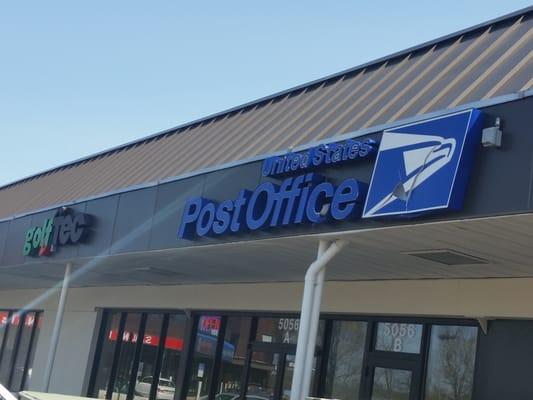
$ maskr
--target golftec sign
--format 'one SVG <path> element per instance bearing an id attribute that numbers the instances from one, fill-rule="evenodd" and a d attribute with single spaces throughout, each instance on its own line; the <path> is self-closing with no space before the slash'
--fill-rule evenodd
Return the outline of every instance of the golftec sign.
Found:
<path id="1" fill-rule="evenodd" d="M 253 191 L 242 189 L 236 199 L 226 200 L 219 203 L 200 197 L 191 198 L 186 202 L 178 234 L 179 239 L 193 239 L 205 236 L 214 236 L 307 223 L 315 224 L 327 222 L 392 215 L 417 214 L 436 209 L 461 209 L 472 160 L 481 137 L 480 113 L 476 109 L 462 112 L 420 122 L 385 131 L 379 149 L 367 198 L 368 184 L 351 177 L 344 179 L 336 186 L 317 173 L 307 171 L 323 167 L 332 167 L 348 161 L 367 158 L 375 154 L 377 145 L 373 140 L 357 141 L 353 140 L 314 147 L 306 151 L 266 159 L 263 164 L 262 173 L 264 177 L 284 176 L 301 172 L 308 172 L 292 177 L 286 177 L 278 184 L 267 181 L 262 183 Z"/>
<path id="2" fill-rule="evenodd" d="M 54 254 L 60 246 L 71 244 L 77 244 L 87 237 L 90 223 L 90 216 L 83 213 L 76 212 L 68 208 L 64 207 L 59 209 L 54 217 L 45 219 L 42 226 L 32 227 L 26 233 L 23 251 L 23 256 L 49 256 Z"/>

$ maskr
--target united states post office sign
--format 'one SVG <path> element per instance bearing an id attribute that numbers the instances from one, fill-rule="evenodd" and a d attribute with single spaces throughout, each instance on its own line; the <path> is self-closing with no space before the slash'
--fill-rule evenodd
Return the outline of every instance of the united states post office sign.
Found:
<path id="1" fill-rule="evenodd" d="M 412 216 L 438 210 L 461 209 L 475 153 L 481 139 L 481 112 L 474 109 L 463 111 L 392 128 L 384 131 L 378 149 L 378 143 L 370 139 L 361 141 L 352 140 L 314 147 L 305 151 L 267 158 L 263 163 L 262 176 L 278 178 L 280 183 L 263 182 L 254 189 L 243 188 L 236 198 L 217 202 L 200 196 L 188 199 L 185 205 L 177 235 L 179 239 L 194 239 L 206 236 L 219 236 L 257 230 L 272 229 L 302 224 L 318 224 L 365 218 Z M 344 163 L 376 157 L 371 182 L 362 182 L 357 176 L 345 178 L 339 182 L 331 182 L 316 172 L 320 168 L 336 168 Z"/>

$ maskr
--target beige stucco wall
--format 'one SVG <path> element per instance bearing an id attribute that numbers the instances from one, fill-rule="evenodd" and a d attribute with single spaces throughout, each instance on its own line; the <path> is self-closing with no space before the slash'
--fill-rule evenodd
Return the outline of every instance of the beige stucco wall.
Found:
<path id="1" fill-rule="evenodd" d="M 341 312 L 373 314 L 440 315 L 477 317 L 481 316 L 507 318 L 533 318 L 533 278 L 516 278 L 510 279 L 417 280 L 405 281 L 337 282 L 326 282 L 322 310 L 328 312 Z M 70 289 L 66 309 L 73 312 L 92 312 L 98 307 L 123 307 L 196 309 L 297 311 L 300 305 L 303 286 L 299 283 L 277 283 L 273 284 L 245 284 L 173 286 L 148 286 L 81 288 Z M 43 296 L 44 290 L 16 290 L 12 291 L 0 291 L 0 308 L 21 308 L 40 296 L 45 298 L 41 301 L 32 304 L 32 308 L 51 310 L 57 309 L 58 292 L 52 292 L 47 296 Z"/>
<path id="2" fill-rule="evenodd" d="M 235 310 L 278 311 L 298 311 L 300 305 L 303 285 L 294 283 L 244 284 L 221 285 L 117 287 L 70 289 L 58 350 L 52 375 L 51 390 L 56 392 L 77 395 L 81 394 L 86 373 L 96 320 L 95 308 L 102 307 Z M 533 318 L 533 279 L 487 279 L 349 282 L 326 282 L 322 311 L 375 315 L 379 314 L 436 316 L 506 318 Z M 32 304 L 32 308 L 45 309 L 45 322 L 38 340 L 30 389 L 41 390 L 44 366 L 46 362 L 59 294 L 56 290 L 44 296 L 44 290 L 16 290 L 12 291 L 0 291 L 0 308 L 21 308 L 42 295 L 44 299 Z"/>

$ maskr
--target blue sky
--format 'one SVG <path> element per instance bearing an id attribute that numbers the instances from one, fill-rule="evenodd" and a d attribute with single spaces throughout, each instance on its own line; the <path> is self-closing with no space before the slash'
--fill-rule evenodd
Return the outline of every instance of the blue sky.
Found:
<path id="1" fill-rule="evenodd" d="M 99 1 L 35 1 L 3 2 L 0 7 L 0 135 L 2 141 L 0 164 L 0 184 L 4 184 L 71 160 L 321 77 L 528 6 L 530 1 L 510 0 L 506 1 L 480 0 L 439 2 L 418 0 L 406 1 L 249 1 Z"/>

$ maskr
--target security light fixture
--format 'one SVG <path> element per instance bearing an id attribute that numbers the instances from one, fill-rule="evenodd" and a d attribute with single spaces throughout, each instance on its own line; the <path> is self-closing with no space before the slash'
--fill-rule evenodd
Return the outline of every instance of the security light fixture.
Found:
<path id="1" fill-rule="evenodd" d="M 499 117 L 497 117 L 494 126 L 482 129 L 482 145 L 485 147 L 496 147 L 501 148 L 502 137 L 501 122 Z"/>
<path id="2" fill-rule="evenodd" d="M 448 249 L 439 249 L 437 250 L 430 250 L 409 252 L 405 254 L 446 265 L 457 265 L 480 264 L 486 264 L 489 262 L 487 260 L 477 257 L 471 255 Z"/>

